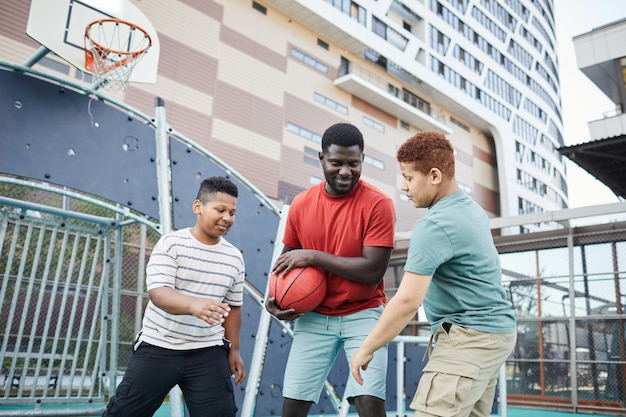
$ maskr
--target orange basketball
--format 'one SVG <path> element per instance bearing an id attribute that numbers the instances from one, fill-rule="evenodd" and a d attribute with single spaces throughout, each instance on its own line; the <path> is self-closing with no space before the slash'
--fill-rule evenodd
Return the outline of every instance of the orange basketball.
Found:
<path id="1" fill-rule="evenodd" d="M 310 266 L 302 268 L 293 268 L 286 276 L 282 277 L 275 274 L 271 274 L 269 278 L 269 291 L 271 296 L 275 298 L 277 305 L 283 310 L 294 309 L 299 312 L 308 312 L 314 310 L 323 300 L 326 294 L 327 286 L 327 281 L 324 271 L 316 267 Z"/>

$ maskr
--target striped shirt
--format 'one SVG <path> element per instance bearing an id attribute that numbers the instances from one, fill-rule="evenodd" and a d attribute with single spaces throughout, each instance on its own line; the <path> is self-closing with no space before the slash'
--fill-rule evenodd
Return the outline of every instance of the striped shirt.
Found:
<path id="1" fill-rule="evenodd" d="M 150 257 L 146 270 L 146 283 L 148 291 L 159 287 L 170 287 L 186 295 L 213 299 L 234 306 L 241 306 L 243 302 L 243 290 L 245 271 L 243 256 L 239 250 L 222 237 L 217 245 L 207 245 L 200 242 L 193 237 L 188 227 L 163 236 L 158 241 Z M 157 346 L 174 350 L 187 350 L 201 348 L 223 344 L 224 330 L 222 324 L 210 325 L 192 315 L 172 315 L 162 310 L 150 301 L 146 308 L 139 340 Z"/>

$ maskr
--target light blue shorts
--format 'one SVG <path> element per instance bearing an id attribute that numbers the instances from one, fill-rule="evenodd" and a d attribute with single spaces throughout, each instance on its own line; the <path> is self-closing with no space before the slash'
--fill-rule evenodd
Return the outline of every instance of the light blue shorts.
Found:
<path id="1" fill-rule="evenodd" d="M 295 321 L 294 338 L 285 370 L 283 392 L 283 397 L 305 401 L 318 402 L 326 379 L 342 346 L 347 356 L 348 361 L 377 322 L 383 310 L 382 306 L 344 316 L 327 316 L 309 312 Z M 356 396 L 365 395 L 375 396 L 384 400 L 386 392 L 387 357 L 387 345 L 376 352 L 366 371 L 361 371 L 365 384 L 359 385 L 350 374 L 349 365 L 346 374 L 347 380 L 346 393 L 349 400 Z M 339 386 L 343 385 L 344 381 L 331 381 Z"/>

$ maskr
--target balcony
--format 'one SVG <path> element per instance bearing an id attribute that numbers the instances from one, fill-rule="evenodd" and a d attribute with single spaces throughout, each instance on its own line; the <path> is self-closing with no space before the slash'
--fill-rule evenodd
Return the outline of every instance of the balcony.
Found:
<path id="1" fill-rule="evenodd" d="M 452 130 L 443 123 L 444 114 L 437 114 L 439 121 L 434 117 L 430 108 L 425 102 L 415 103 L 410 104 L 397 96 L 388 92 L 389 86 L 389 82 L 380 77 L 353 63 L 350 63 L 350 70 L 343 72 L 345 74 L 334 80 L 334 85 L 342 89 L 409 124 L 421 130 L 430 130 L 439 132 L 445 134 L 451 134 Z M 430 114 L 418 109 L 418 107 L 429 110 Z M 402 94 L 403 98 L 411 95 Z"/>
<path id="2" fill-rule="evenodd" d="M 626 114 L 617 112 L 613 115 L 607 116 L 601 119 L 589 122 L 589 130 L 591 139 L 600 139 L 609 138 L 626 134 Z"/>
<path id="3" fill-rule="evenodd" d="M 266 0 L 266 3 L 276 8 L 297 21 L 310 28 L 317 33 L 323 34 L 325 38 L 329 39 L 341 46 L 347 50 L 357 53 L 367 48 L 367 46 L 361 39 L 368 36 L 371 32 L 365 26 L 364 20 L 366 11 L 364 9 L 356 10 L 354 15 L 350 14 L 346 14 L 332 5 L 324 1 L 298 0 Z"/>

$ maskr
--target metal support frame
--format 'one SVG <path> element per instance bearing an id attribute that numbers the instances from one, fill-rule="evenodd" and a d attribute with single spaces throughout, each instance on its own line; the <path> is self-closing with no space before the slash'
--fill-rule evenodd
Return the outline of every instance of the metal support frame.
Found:
<path id="1" fill-rule="evenodd" d="M 169 233 L 172 229 L 173 220 L 170 193 L 171 195 L 171 182 L 169 148 L 169 144 L 167 132 L 167 124 L 165 104 L 161 98 L 157 97 L 155 100 L 155 121 L 156 127 L 155 131 L 156 149 L 156 159 L 159 211 L 162 235 Z M 171 417 L 182 417 L 182 394 L 179 387 L 175 386 L 169 393 L 171 408 Z"/>
<path id="2" fill-rule="evenodd" d="M 262 370 L 269 337 L 270 327 L 272 316 L 264 307 L 264 301 L 269 293 L 269 279 L 265 291 L 265 299 L 258 300 L 260 307 L 260 316 L 253 354 L 248 375 L 248 381 L 246 388 L 241 414 L 242 417 L 252 417 L 254 414 L 255 404 L 258 393 Z M 274 250 L 272 257 L 272 265 L 279 256 L 282 251 L 282 246 L 277 242 L 282 242 L 289 205 L 285 205 L 282 211 L 278 229 L 276 234 Z M 291 332 L 291 328 L 285 323 L 279 321 L 285 329 Z"/>
<path id="3" fill-rule="evenodd" d="M 44 46 L 42 44 L 24 63 L 23 65 L 30 68 L 38 62 L 50 52 L 50 50 Z"/>

